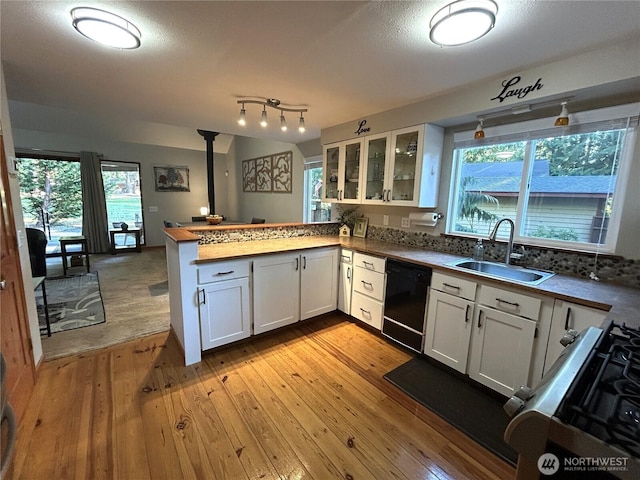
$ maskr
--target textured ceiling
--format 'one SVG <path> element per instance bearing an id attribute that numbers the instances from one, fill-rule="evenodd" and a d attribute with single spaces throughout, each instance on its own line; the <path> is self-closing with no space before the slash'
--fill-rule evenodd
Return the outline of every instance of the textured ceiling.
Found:
<path id="1" fill-rule="evenodd" d="M 0 1 L 1 53 L 9 100 L 56 107 L 52 112 L 66 111 L 73 120 L 47 123 L 24 112 L 11 116 L 15 128 L 51 129 L 113 128 L 129 124 L 196 128 L 297 143 L 319 137 L 320 129 L 414 102 L 488 78 L 603 46 L 640 32 L 640 1 L 537 1 L 497 0 L 499 11 L 495 29 L 479 41 L 463 47 L 439 48 L 428 40 L 428 21 L 447 1 L 301 2 L 190 1 L 85 2 L 128 18 L 142 30 L 142 47 L 129 52 L 102 47 L 82 37 L 71 28 L 69 11 L 80 3 L 64 1 Z M 247 128 L 239 127 L 237 98 L 243 96 L 279 98 L 284 104 L 307 106 L 307 134 L 297 133 L 295 113 L 288 116 L 289 132 L 279 131 L 276 110 L 268 110 L 271 124 L 265 129 L 258 126 L 260 106 L 247 104 Z"/>

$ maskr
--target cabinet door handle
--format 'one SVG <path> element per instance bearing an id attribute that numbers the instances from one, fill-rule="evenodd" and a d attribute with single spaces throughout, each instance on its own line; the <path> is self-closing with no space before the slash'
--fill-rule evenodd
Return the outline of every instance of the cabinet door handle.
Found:
<path id="1" fill-rule="evenodd" d="M 204 289 L 200 289 L 202 290 L 199 290 L 199 294 L 202 293 L 202 302 L 201 300 L 200 304 L 205 305 L 206 303 L 206 294 Z"/>
<path id="2" fill-rule="evenodd" d="M 371 282 L 366 282 L 368 281 L 361 280 L 361 283 L 366 287 L 368 285 L 370 290 L 373 290 L 373 286 Z"/>
<path id="3" fill-rule="evenodd" d="M 481 328 L 482 326 L 482 318 L 483 312 L 480 308 L 478 316 L 478 328 Z"/>
<path id="4" fill-rule="evenodd" d="M 299 269 L 299 258 L 296 257 L 295 262 L 295 270 L 298 271 Z"/>
<path id="5" fill-rule="evenodd" d="M 234 270 L 229 270 L 231 271 L 219 272 L 214 275 L 219 276 L 233 274 L 234 272 Z"/>
<path id="6" fill-rule="evenodd" d="M 450 288 L 456 290 L 456 291 L 460 291 L 461 288 L 458 286 L 453 285 L 446 283 L 443 282 L 443 286 L 446 288 Z"/>
<path id="7" fill-rule="evenodd" d="M 303 267 L 301 268 L 306 269 L 306 256 L 301 257 L 303 258 Z"/>
<path id="8" fill-rule="evenodd" d="M 518 304 L 520 303 L 507 301 L 505 300 L 500 298 L 496 298 L 496 301 L 499 303 L 506 304 L 511 306 L 515 308 L 517 308 L 521 305 Z"/>
<path id="9" fill-rule="evenodd" d="M 350 280 L 351 280 L 351 267 L 347 267 L 347 279 Z"/>
<path id="10" fill-rule="evenodd" d="M 391 198 L 391 189 L 389 189 L 387 190 L 386 201 L 389 202 L 391 201 L 390 196 Z"/>
<path id="11" fill-rule="evenodd" d="M 465 323 L 467 323 L 469 322 L 469 318 L 470 306 L 468 303 L 466 307 L 465 318 Z"/>
<path id="12" fill-rule="evenodd" d="M 568 307 L 565 321 L 565 330 L 569 330 L 569 325 L 571 313 L 571 307 Z"/>

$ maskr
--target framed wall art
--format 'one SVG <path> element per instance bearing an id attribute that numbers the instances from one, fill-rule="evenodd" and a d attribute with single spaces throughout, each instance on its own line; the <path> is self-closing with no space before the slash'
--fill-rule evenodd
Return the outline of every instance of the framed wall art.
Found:
<path id="1" fill-rule="evenodd" d="M 292 168 L 293 158 L 292 151 L 289 151 L 242 161 L 242 172 L 243 192 L 249 192 L 274 193 L 292 193 Z"/>
<path id="2" fill-rule="evenodd" d="M 189 168 L 185 166 L 154 166 L 155 191 L 162 192 L 190 192 L 189 179 Z"/>
<path id="3" fill-rule="evenodd" d="M 360 218 L 355 221 L 355 223 L 353 231 L 353 236 L 355 237 L 359 237 L 364 238 L 366 235 L 368 224 L 368 218 Z"/>

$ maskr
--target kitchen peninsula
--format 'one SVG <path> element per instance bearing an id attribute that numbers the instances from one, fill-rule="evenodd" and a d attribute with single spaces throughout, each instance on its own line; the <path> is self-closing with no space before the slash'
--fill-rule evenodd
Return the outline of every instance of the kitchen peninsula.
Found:
<path id="1" fill-rule="evenodd" d="M 319 287 L 318 278 L 327 284 L 331 294 L 317 310 L 309 309 L 312 316 L 336 309 L 336 304 L 331 302 L 337 289 L 339 249 L 343 248 L 383 258 L 392 258 L 430 267 L 436 271 L 464 278 L 479 279 L 477 274 L 447 264 L 464 256 L 367 238 L 341 237 L 337 235 L 339 225 L 334 223 L 309 224 L 288 223 L 219 227 L 165 228 L 170 296 L 171 328 L 184 351 L 184 358 L 187 365 L 200 362 L 203 350 L 245 338 L 272 328 L 267 325 L 263 331 L 256 327 L 254 315 L 263 308 L 256 309 L 258 273 L 255 268 L 266 258 L 278 260 L 277 265 L 293 265 L 288 270 L 321 267 L 314 283 L 314 293 L 321 296 L 324 289 Z M 483 277 L 482 282 L 488 285 L 537 295 L 550 300 L 552 310 L 554 301 L 563 301 L 601 311 L 603 317 L 632 325 L 639 325 L 640 300 L 637 289 L 558 274 L 538 285 L 529 285 Z M 203 318 L 218 311 L 229 317 L 240 316 L 237 322 L 224 332 L 217 345 L 207 346 L 203 336 Z M 551 330 L 551 312 L 547 324 L 542 323 L 536 354 L 539 365 L 536 369 L 536 376 L 541 376 Z M 271 278 L 271 283 L 282 298 L 297 295 L 298 291 L 289 290 L 280 279 Z M 230 294 L 236 307 L 215 300 Z M 314 254 L 322 254 L 317 262 L 313 264 Z"/>

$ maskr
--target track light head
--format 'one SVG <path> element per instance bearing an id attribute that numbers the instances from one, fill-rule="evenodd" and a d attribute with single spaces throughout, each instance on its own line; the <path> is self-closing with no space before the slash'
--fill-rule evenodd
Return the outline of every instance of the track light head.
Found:
<path id="1" fill-rule="evenodd" d="M 565 126 L 569 125 L 569 120 L 567 107 L 567 103 L 566 101 L 561 103 L 561 112 L 559 116 L 560 117 L 557 117 L 555 121 L 554 126 Z"/>
<path id="2" fill-rule="evenodd" d="M 260 124 L 262 127 L 266 127 L 268 125 L 267 120 L 267 116 L 266 107 L 263 107 L 263 111 L 262 111 Z"/>

